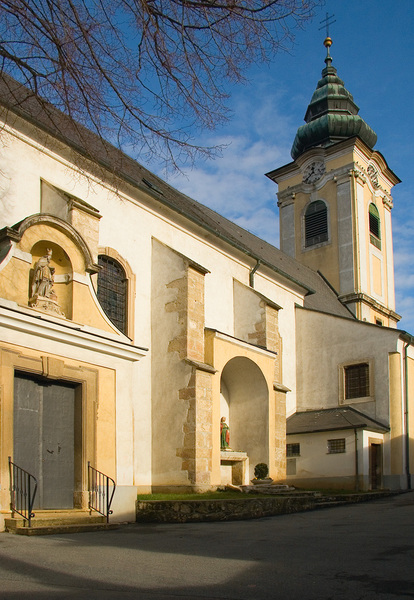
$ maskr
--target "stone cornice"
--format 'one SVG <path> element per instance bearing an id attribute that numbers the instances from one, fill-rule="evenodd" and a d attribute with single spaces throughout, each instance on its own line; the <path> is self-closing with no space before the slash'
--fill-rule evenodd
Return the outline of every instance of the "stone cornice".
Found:
<path id="1" fill-rule="evenodd" d="M 135 362 L 146 356 L 148 349 L 133 345 L 125 339 L 117 338 L 104 331 L 93 331 L 86 326 L 43 314 L 32 309 L 22 307 L 13 302 L 0 299 L 0 328 L 21 333 L 75 347 L 111 356 L 131 362 Z"/>
<path id="2" fill-rule="evenodd" d="M 385 316 L 393 319 L 398 321 L 402 318 L 399 314 L 392 310 L 384 306 L 366 294 L 364 293 L 352 293 L 339 296 L 339 299 L 343 304 L 347 304 L 361 302 L 373 308 Z"/>

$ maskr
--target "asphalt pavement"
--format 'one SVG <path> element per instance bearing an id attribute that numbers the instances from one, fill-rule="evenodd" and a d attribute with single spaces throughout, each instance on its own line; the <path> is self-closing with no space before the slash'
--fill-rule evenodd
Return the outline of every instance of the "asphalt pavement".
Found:
<path id="1" fill-rule="evenodd" d="M 379 500 L 255 520 L 213 523 L 163 524 L 132 524 L 113 531 L 31 537 L 18 536 L 5 533 L 0 534 L 0 598 L 11 600 L 81 599 L 96 600 L 187 600 L 191 599 L 220 600 L 272 599 L 295 600 L 399 600 L 414 598 L 414 492 Z"/>

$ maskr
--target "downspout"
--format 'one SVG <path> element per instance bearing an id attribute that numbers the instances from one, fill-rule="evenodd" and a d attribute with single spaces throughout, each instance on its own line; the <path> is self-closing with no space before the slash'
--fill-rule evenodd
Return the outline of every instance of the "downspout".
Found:
<path id="1" fill-rule="evenodd" d="M 355 441 L 355 491 L 359 491 L 360 487 L 359 486 L 359 465 L 358 444 L 358 432 L 356 428 L 354 429 Z"/>
<path id="2" fill-rule="evenodd" d="M 261 263 L 261 260 L 257 260 L 257 262 L 256 264 L 250 272 L 249 275 L 249 283 L 250 287 L 254 288 L 254 275 L 259 267 Z"/>
<path id="3" fill-rule="evenodd" d="M 407 489 L 410 490 L 411 488 L 410 460 L 410 448 L 409 425 L 409 397 L 408 374 L 408 348 L 410 344 L 406 343 L 404 347 L 404 380 L 405 384 L 404 395 L 404 413 L 405 435 L 405 452 L 406 458 L 405 463 L 405 467 L 407 483 Z"/>

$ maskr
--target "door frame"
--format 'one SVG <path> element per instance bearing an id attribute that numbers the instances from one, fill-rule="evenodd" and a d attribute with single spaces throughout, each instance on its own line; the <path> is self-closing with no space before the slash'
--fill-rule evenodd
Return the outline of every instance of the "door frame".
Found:
<path id="1" fill-rule="evenodd" d="M 369 489 L 373 490 L 376 489 L 382 489 L 383 483 L 383 445 L 382 440 L 375 438 L 368 438 L 368 450 L 369 472 Z M 373 487 L 373 481 L 374 477 L 372 459 L 373 450 L 372 449 L 373 446 L 378 446 L 377 453 L 379 449 L 379 454 L 377 454 L 377 463 L 379 470 L 379 475 L 377 485 L 376 487 Z"/>
<path id="2" fill-rule="evenodd" d="M 78 362 L 73 366 L 61 358 L 37 353 L 35 355 L 14 350 L 10 348 L 0 348 L 0 384 L 3 388 L 3 396 L 0 401 L 0 474 L 1 478 L 0 503 L 0 510 L 10 506 L 8 456 L 13 456 L 13 439 L 14 377 L 16 371 L 31 376 L 56 382 L 61 381 L 76 385 L 77 389 L 75 396 L 75 414 L 77 415 L 75 425 L 75 441 L 74 464 L 75 475 L 74 486 L 74 508 L 86 509 L 88 505 L 88 481 L 87 464 L 89 459 L 92 464 L 96 464 L 96 439 L 98 376 L 98 371 L 91 366 L 84 365 Z"/>

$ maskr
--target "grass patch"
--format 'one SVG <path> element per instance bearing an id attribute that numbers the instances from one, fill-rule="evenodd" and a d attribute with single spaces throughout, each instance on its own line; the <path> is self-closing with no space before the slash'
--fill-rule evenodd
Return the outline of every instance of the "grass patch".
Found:
<path id="1" fill-rule="evenodd" d="M 166 494 L 168 493 L 145 494 L 137 494 L 137 501 L 144 501 L 161 500 L 170 501 L 203 500 L 230 499 L 239 499 L 255 497 L 262 497 L 266 494 L 256 494 L 248 493 L 250 494 L 234 491 L 227 490 L 225 491 L 220 491 L 200 493 L 182 493 L 180 494 L 176 493 Z"/>

